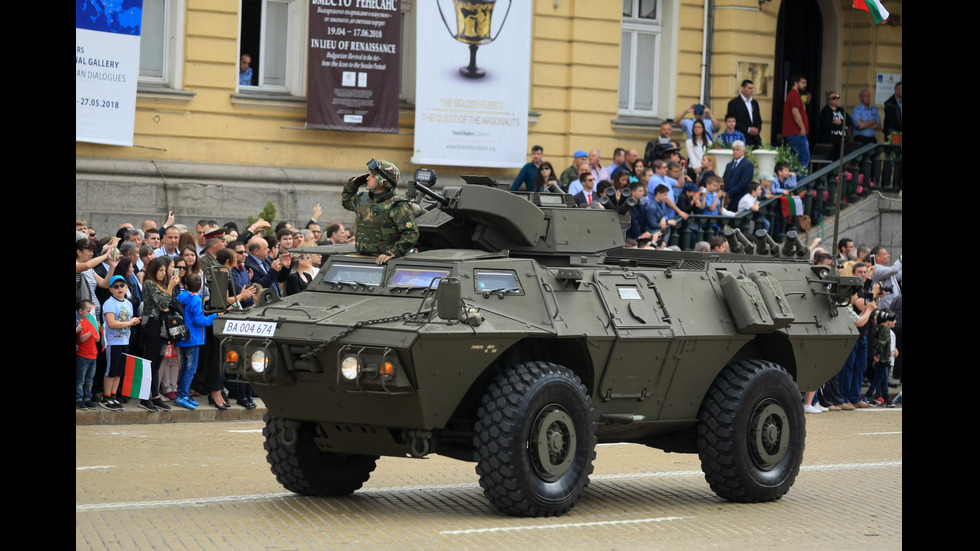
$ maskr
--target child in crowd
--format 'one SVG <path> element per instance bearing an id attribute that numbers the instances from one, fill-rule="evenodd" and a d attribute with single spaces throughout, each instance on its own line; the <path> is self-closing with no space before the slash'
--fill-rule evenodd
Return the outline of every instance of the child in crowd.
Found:
<path id="1" fill-rule="evenodd" d="M 743 133 L 735 129 L 736 123 L 736 118 L 734 114 L 727 114 L 725 120 L 725 132 L 720 133 L 716 138 L 717 141 L 723 144 L 727 147 L 731 147 L 731 144 L 737 141 L 745 141 L 745 137 Z"/>
<path id="2" fill-rule="evenodd" d="M 720 211 L 723 207 L 724 192 L 722 189 L 723 178 L 716 176 L 709 176 L 704 179 L 704 206 L 702 214 L 707 215 L 720 215 Z"/>
<path id="3" fill-rule="evenodd" d="M 128 284 L 124 276 L 116 275 L 110 279 L 110 297 L 103 305 L 102 311 L 106 330 L 106 355 L 107 365 L 104 377 L 103 396 L 99 406 L 111 410 L 121 410 L 123 407 L 119 400 L 118 394 L 120 379 L 124 366 L 123 354 L 129 353 L 129 344 L 132 327 L 140 323 L 142 319 L 134 316 L 132 303 L 127 299 Z M 140 400 L 140 407 L 153 411 L 158 411 L 149 400 Z"/>
<path id="4" fill-rule="evenodd" d="M 889 397 L 889 371 L 893 367 L 895 358 L 899 353 L 895 346 L 896 336 L 893 330 L 896 324 L 896 319 L 888 321 L 878 321 L 872 331 L 871 350 L 874 362 L 874 377 L 866 394 L 865 402 L 874 405 L 885 405 L 889 407 L 895 407 Z M 871 401 L 876 391 L 880 394 L 876 402 Z M 878 311 L 888 314 L 893 314 L 892 310 L 882 309 Z"/>
<path id="5" fill-rule="evenodd" d="M 759 203 L 758 199 L 762 193 L 762 186 L 757 182 L 750 182 L 747 187 L 747 192 L 739 201 L 737 214 L 746 211 L 759 212 Z M 768 231 L 770 226 L 769 221 L 764 217 L 760 217 L 764 229 Z"/>
<path id="6" fill-rule="evenodd" d="M 93 314 L 95 306 L 91 300 L 83 300 L 78 303 L 78 319 L 76 323 L 76 408 L 81 410 L 88 409 L 96 409 L 93 400 L 92 389 L 96 368 L 96 360 L 101 339 L 97 321 Z"/>
<path id="7" fill-rule="evenodd" d="M 190 337 L 185 341 L 177 343 L 181 358 L 181 369 L 178 385 L 177 396 L 174 400 L 175 404 L 188 409 L 194 410 L 199 404 L 190 397 L 190 386 L 196 372 L 198 363 L 200 350 L 204 343 L 204 327 L 212 325 L 217 314 L 205 315 L 203 311 L 203 298 L 198 294 L 202 287 L 202 280 L 200 274 L 189 274 L 186 279 L 186 285 L 176 299 L 184 306 L 184 320 Z"/>
<path id="8" fill-rule="evenodd" d="M 775 165 L 775 179 L 773 180 L 771 189 L 774 194 L 778 194 L 789 195 L 793 189 L 797 186 L 796 174 L 790 171 L 788 164 L 784 162 L 780 162 Z"/>

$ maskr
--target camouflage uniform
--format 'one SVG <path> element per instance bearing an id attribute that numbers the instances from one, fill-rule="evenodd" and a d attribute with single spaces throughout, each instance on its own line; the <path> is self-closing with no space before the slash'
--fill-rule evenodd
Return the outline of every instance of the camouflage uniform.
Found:
<path id="1" fill-rule="evenodd" d="M 374 195 L 369 191 L 358 192 L 357 177 L 349 179 L 343 190 L 342 201 L 343 208 L 357 213 L 355 246 L 358 253 L 373 256 L 390 253 L 396 256 L 403 256 L 415 246 L 419 236 L 412 208 L 407 200 L 398 196 L 393 189 L 385 186 L 383 192 Z M 379 176 L 379 192 L 383 181 Z"/>

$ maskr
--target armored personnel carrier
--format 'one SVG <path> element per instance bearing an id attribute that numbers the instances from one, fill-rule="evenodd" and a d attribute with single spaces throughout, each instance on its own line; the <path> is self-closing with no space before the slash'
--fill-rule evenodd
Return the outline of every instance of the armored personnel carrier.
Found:
<path id="1" fill-rule="evenodd" d="M 341 496 L 357 491 L 375 469 L 378 456 L 421 457 L 434 453 L 474 463 L 486 498 L 502 513 L 525 516 L 548 516 L 566 514 L 587 487 L 598 442 L 631 442 L 680 453 L 698 453 L 708 484 L 719 497 L 740 503 L 779 500 L 795 482 L 804 452 L 805 424 L 799 391 L 816 388 L 840 370 L 858 335 L 837 305 L 855 292 L 861 281 L 809 266 L 807 250 L 793 234 L 779 246 L 761 232 L 754 244 L 737 232 L 728 232 L 734 253 L 719 254 L 625 249 L 623 235 L 630 199 L 604 196 L 605 210 L 575 208 L 568 194 L 508 193 L 486 178 L 470 178 L 465 185 L 432 192 L 433 171 L 419 170 L 415 176 L 420 208 L 418 252 L 380 265 L 343 245 L 319 248 L 328 257 L 305 292 L 279 300 L 266 293 L 255 307 L 222 316 L 214 322 L 227 376 L 251 382 L 267 406 L 265 447 L 272 471 L 284 488 L 308 496 Z"/>

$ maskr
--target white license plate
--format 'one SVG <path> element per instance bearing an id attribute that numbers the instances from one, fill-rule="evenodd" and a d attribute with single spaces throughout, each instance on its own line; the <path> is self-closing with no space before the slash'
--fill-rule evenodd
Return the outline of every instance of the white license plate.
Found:
<path id="1" fill-rule="evenodd" d="M 232 320 L 228 320 L 225 324 L 223 334 L 262 337 L 273 337 L 276 327 L 276 322 L 261 322 Z"/>

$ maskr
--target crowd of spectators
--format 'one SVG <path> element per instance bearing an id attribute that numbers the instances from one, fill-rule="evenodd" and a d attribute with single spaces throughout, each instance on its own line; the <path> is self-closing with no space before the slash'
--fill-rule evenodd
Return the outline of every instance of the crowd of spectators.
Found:
<path id="1" fill-rule="evenodd" d="M 560 175 L 556 175 L 552 163 L 544 159 L 543 147 L 533 146 L 532 161 L 524 166 L 511 186 L 510 190 L 570 194 L 577 207 L 603 209 L 601 198 L 611 187 L 618 203 L 623 189 L 627 187 L 636 204 L 630 210 L 631 223 L 625 234 L 627 246 L 647 248 L 667 247 L 673 233 L 680 237 L 682 227 L 690 231 L 690 241 L 678 243 L 683 250 L 692 249 L 695 243 L 694 232 L 700 229 L 710 229 L 712 234 L 718 234 L 726 225 L 743 226 L 740 214 L 751 210 L 752 225 L 769 230 L 771 224 L 759 210 L 759 201 L 780 196 L 792 196 L 797 185 L 796 176 L 786 163 L 777 163 L 775 174 L 762 173 L 755 177 L 756 168 L 748 157 L 745 143 L 739 140 L 721 145 L 732 148 L 734 159 L 719 171 L 711 137 L 714 126 L 699 118 L 684 126 L 692 132 L 686 143 L 686 152 L 697 160 L 695 164 L 681 156 L 681 147 L 671 137 L 673 124 L 668 120 L 661 125 L 661 135 L 648 143 L 644 159 L 635 149 L 615 148 L 612 163 L 605 164 L 598 149 L 575 151 L 572 163 Z M 719 217 L 708 222 L 691 218 L 692 215 Z M 733 127 L 734 118 L 729 116 L 728 126 Z M 723 220 L 738 216 L 738 220 Z"/>
<path id="2" fill-rule="evenodd" d="M 256 408 L 251 387 L 246 384 L 225 385 L 220 374 L 219 346 L 214 340 L 210 325 L 225 305 L 249 307 L 262 291 L 281 297 L 303 291 L 316 274 L 322 256 L 304 251 L 319 243 L 353 243 L 353 234 L 338 222 L 328 224 L 325 237 L 318 221 L 322 209 L 317 205 L 310 220 L 301 229 L 283 221 L 274 230 L 261 218 L 240 232 L 236 223 L 202 219 L 192 226 L 177 223 L 172 212 L 160 229 L 154 220 L 144 220 L 139 228 L 126 222 L 114 234 L 101 236 L 83 220 L 76 220 L 76 408 L 118 410 L 131 398 L 124 394 L 127 357 L 149 363 L 149 394 L 139 400 L 139 407 L 149 411 L 170 410 L 170 402 L 190 410 L 199 406 L 196 396 L 207 396 L 209 403 L 218 409 L 229 409 L 231 397 L 243 408 Z M 165 325 L 173 312 L 180 313 L 188 334 L 188 339 L 168 339 Z M 215 270 L 227 272 L 229 283 L 225 297 L 211 297 L 208 282 Z"/>
<path id="3" fill-rule="evenodd" d="M 861 277 L 862 288 L 850 298 L 847 306 L 842 308 L 858 330 L 859 336 L 840 372 L 817 389 L 811 389 L 804 395 L 804 409 L 808 414 L 879 407 L 893 407 L 902 401 L 902 394 L 892 397 L 889 389 L 903 384 L 902 353 L 902 298 L 902 257 L 892 263 L 891 256 L 885 247 L 855 246 L 853 240 L 845 237 L 838 242 L 836 255 L 814 245 L 811 249 L 813 263 L 835 269 L 839 275 Z"/>
<path id="4" fill-rule="evenodd" d="M 753 148 L 763 145 L 760 135 L 762 124 L 757 102 L 752 97 L 753 83 L 745 80 L 740 95 L 730 102 L 723 121 L 716 119 L 707 105 L 695 104 L 659 126 L 659 134 L 647 143 L 642 158 L 635 149 L 615 148 L 612 162 L 605 165 L 599 149 L 574 151 L 572 164 L 557 175 L 552 163 L 545 160 L 542 146 L 533 146 L 530 161 L 522 169 L 509 189 L 516 191 L 563 193 L 571 194 L 577 207 L 602 209 L 601 194 L 611 187 L 618 198 L 627 186 L 638 204 L 630 210 L 631 224 L 625 235 L 628 246 L 663 247 L 673 241 L 683 249 L 694 249 L 696 232 L 707 240 L 728 226 L 750 231 L 760 228 L 781 234 L 798 223 L 799 209 L 808 190 L 800 185 L 789 161 L 776 163 L 774 173 L 759 172 L 752 158 Z M 850 138 L 862 143 L 874 141 L 874 133 L 883 128 L 876 108 L 870 104 L 870 91 L 861 90 L 860 103 L 849 116 L 839 105 L 840 97 L 835 91 L 827 91 L 827 105 L 820 115 L 814 143 L 834 145 L 835 158 L 842 142 Z M 786 110 L 783 139 L 792 147 L 801 175 L 808 172 L 810 129 L 806 106 L 813 96 L 806 91 L 806 77 L 794 74 Z M 887 133 L 901 132 L 902 86 L 900 82 L 886 105 Z M 719 167 L 715 149 L 731 149 L 732 161 Z M 759 210 L 763 201 L 782 198 L 766 211 Z M 685 136 L 679 143 L 675 135 L 675 127 Z M 689 235 L 690 239 L 680 239 L 682 233 Z M 730 221 L 724 217 L 738 217 Z"/>

